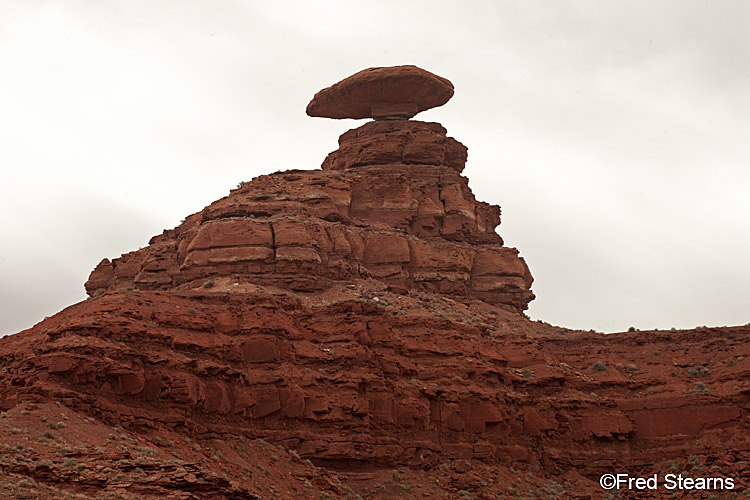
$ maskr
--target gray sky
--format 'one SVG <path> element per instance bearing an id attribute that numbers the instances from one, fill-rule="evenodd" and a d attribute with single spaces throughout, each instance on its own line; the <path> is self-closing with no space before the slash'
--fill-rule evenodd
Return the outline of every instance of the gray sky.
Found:
<path id="1" fill-rule="evenodd" d="M 137 0 L 117 1 L 65 0 L 60 1 L 2 0 L 0 8 L 0 335 L 17 332 L 85 297 L 83 284 L 97 262 L 146 245 L 149 238 L 227 193 L 238 182 L 278 170 L 318 167 L 341 133 L 364 122 L 308 118 L 303 110 L 315 92 L 363 68 L 412 63 L 452 80 L 457 92 L 447 105 L 418 115 L 418 119 L 440 122 L 470 150 L 465 172 L 478 199 L 501 205 L 504 218 L 498 232 L 526 258 L 536 281 L 529 316 L 558 325 L 604 331 L 750 323 L 750 1 L 667 1 L 370 1 L 304 2 Z"/>

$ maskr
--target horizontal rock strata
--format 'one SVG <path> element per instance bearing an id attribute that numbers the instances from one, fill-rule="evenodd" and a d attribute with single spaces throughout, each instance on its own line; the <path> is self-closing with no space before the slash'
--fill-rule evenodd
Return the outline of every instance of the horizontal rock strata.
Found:
<path id="1" fill-rule="evenodd" d="M 609 335 L 568 330 L 528 319 L 523 313 L 533 296 L 531 274 L 523 259 L 496 234 L 501 209 L 475 199 L 462 173 L 468 151 L 439 124 L 404 120 L 421 110 L 444 103 L 452 94 L 451 83 L 415 67 L 369 69 L 317 94 L 309 109 L 322 116 L 379 118 L 343 134 L 320 170 L 279 172 L 252 180 L 152 240 L 146 248 L 99 262 L 85 285 L 90 297 L 16 335 L 0 338 L 0 498 L 131 498 L 144 500 L 462 498 L 489 500 L 524 498 L 593 499 L 605 496 L 598 482 L 602 474 L 731 478 L 737 486 L 725 491 L 699 491 L 704 499 L 750 497 L 750 325 L 679 332 L 633 332 Z M 628 498 L 665 498 L 663 489 L 625 493 Z"/>
<path id="2" fill-rule="evenodd" d="M 67 309 L 31 330 L 0 341 L 0 399 L 5 410 L 27 401 L 57 400 L 83 414 L 148 435 L 176 431 L 195 439 L 210 435 L 230 443 L 235 435 L 253 436 L 281 446 L 332 470 L 353 472 L 400 466 L 427 469 L 462 460 L 541 470 L 546 477 L 572 470 L 591 479 L 615 469 L 634 473 L 678 467 L 717 467 L 724 476 L 744 477 L 743 463 L 750 457 L 750 354 L 748 326 L 696 332 L 657 332 L 611 335 L 572 332 L 530 321 L 508 310 L 494 310 L 483 302 L 463 303 L 425 292 L 404 296 L 363 282 L 343 285 L 315 298 L 217 280 L 213 287 L 192 292 L 111 292 Z"/>
<path id="3" fill-rule="evenodd" d="M 523 311 L 531 299 L 532 276 L 516 249 L 505 247 L 494 229 L 500 222 L 500 207 L 477 201 L 469 189 L 467 179 L 459 175 L 466 158 L 466 148 L 456 141 L 445 137 L 445 130 L 437 124 L 407 121 L 403 122 L 373 122 L 341 136 L 341 148 L 327 157 L 322 171 L 290 171 L 259 177 L 189 218 L 180 226 L 152 239 L 149 246 L 111 261 L 104 259 L 92 273 L 85 287 L 90 295 L 117 289 L 165 290 L 198 286 L 216 276 L 232 276 L 238 281 L 282 286 L 297 291 L 321 291 L 338 282 L 362 278 L 374 278 L 398 289 L 431 291 L 457 297 L 477 298 Z"/>

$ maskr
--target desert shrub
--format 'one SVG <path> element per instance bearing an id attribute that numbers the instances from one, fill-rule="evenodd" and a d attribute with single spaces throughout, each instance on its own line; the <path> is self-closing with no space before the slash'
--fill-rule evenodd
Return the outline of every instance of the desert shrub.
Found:
<path id="1" fill-rule="evenodd" d="M 703 382 L 697 382 L 693 391 L 693 392 L 700 393 L 706 393 L 711 391 L 705 386 Z"/>
<path id="2" fill-rule="evenodd" d="M 687 372 L 690 376 L 697 377 L 707 377 L 710 373 L 710 369 L 704 366 L 698 365 L 687 370 Z"/>

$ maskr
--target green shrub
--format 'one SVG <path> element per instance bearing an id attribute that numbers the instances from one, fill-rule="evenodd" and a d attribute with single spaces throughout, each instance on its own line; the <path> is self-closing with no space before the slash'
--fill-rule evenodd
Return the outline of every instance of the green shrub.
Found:
<path id="1" fill-rule="evenodd" d="M 592 369 L 595 371 L 601 372 L 606 370 L 606 364 L 602 361 L 597 361 L 592 365 Z"/>
<path id="2" fill-rule="evenodd" d="M 711 391 L 705 386 L 703 382 L 697 382 L 693 391 L 693 392 L 700 393 L 706 393 Z"/>
<path id="3" fill-rule="evenodd" d="M 690 376 L 697 377 L 707 377 L 710 373 L 710 368 L 700 365 L 694 367 L 687 370 L 687 372 Z"/>

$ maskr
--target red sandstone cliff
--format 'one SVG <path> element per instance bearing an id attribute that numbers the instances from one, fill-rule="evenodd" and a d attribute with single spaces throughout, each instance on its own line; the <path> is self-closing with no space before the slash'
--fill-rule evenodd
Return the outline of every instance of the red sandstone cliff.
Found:
<path id="1" fill-rule="evenodd" d="M 476 201 L 462 172 L 467 150 L 438 124 L 406 120 L 373 121 L 344 134 L 320 170 L 278 172 L 252 180 L 151 241 L 149 247 L 98 264 L 85 286 L 91 297 L 0 343 L 0 498 L 118 498 L 250 499 L 295 498 L 600 498 L 606 493 L 596 483 L 602 473 L 650 474 L 668 471 L 735 478 L 735 491 L 683 492 L 688 499 L 750 491 L 750 326 L 669 332 L 638 332 L 609 335 L 572 331 L 527 319 L 522 312 L 533 297 L 529 270 L 515 249 L 505 247 L 494 229 L 500 222 L 499 207 Z M 650 496 L 665 498 L 664 489 Z"/>
<path id="2" fill-rule="evenodd" d="M 531 299 L 531 274 L 515 249 L 505 247 L 494 229 L 500 222 L 499 207 L 476 201 L 461 174 L 466 158 L 466 147 L 449 137 L 439 124 L 411 121 L 371 122 L 340 137 L 341 148 L 328 156 L 321 171 L 290 171 L 259 177 L 194 215 L 177 228 L 152 239 L 148 247 L 99 264 L 85 286 L 90 295 L 113 290 L 190 290 L 218 277 L 230 277 L 237 282 L 272 285 L 299 292 L 321 292 L 336 284 L 372 278 L 400 291 L 415 290 L 428 291 L 460 298 L 478 298 L 487 302 L 523 310 Z"/>

